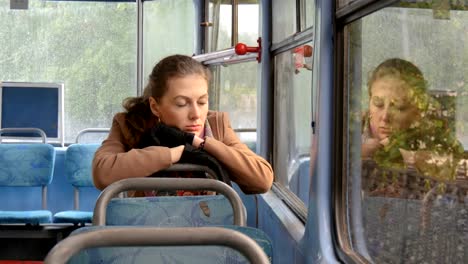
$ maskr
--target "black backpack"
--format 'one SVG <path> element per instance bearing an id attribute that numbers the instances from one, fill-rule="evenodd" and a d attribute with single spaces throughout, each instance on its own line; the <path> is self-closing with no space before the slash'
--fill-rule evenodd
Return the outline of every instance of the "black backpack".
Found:
<path id="1" fill-rule="evenodd" d="M 152 174 L 150 177 L 174 177 L 174 172 L 190 171 L 192 173 L 192 177 L 201 178 L 214 178 L 223 182 L 231 186 L 231 182 L 228 173 L 218 160 L 204 150 L 198 149 L 189 144 L 185 144 L 185 148 L 179 161 L 176 166 Z M 137 148 L 142 148 L 150 146 L 163 146 L 172 145 L 171 142 L 162 142 L 151 133 L 151 128 L 142 135 L 139 143 L 137 144 Z M 190 166 L 192 165 L 199 165 L 197 166 Z"/>

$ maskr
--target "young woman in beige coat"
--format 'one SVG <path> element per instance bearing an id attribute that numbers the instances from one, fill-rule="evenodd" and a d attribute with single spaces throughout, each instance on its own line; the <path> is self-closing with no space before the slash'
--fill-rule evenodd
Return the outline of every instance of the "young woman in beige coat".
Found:
<path id="1" fill-rule="evenodd" d="M 164 58 L 156 65 L 149 77 L 149 81 L 143 96 L 126 99 L 123 104 L 126 111 L 115 115 L 109 136 L 97 151 L 93 161 L 93 177 L 96 188 L 103 189 L 112 183 L 122 179 L 136 177 L 144 177 L 169 167 L 179 161 L 184 150 L 184 142 L 197 148 L 202 149 L 217 159 L 229 172 L 231 180 L 237 183 L 245 193 L 263 193 L 269 190 L 273 181 L 273 172 L 270 164 L 264 159 L 253 152 L 239 140 L 232 128 L 227 113 L 208 111 L 208 85 L 210 78 L 210 73 L 204 66 L 189 56 L 179 55 L 175 55 Z M 150 146 L 139 149 L 138 145 L 144 133 L 158 125 L 163 125 L 168 132 L 167 137 L 175 136 L 184 140 L 179 145 L 170 147 L 162 146 Z"/>

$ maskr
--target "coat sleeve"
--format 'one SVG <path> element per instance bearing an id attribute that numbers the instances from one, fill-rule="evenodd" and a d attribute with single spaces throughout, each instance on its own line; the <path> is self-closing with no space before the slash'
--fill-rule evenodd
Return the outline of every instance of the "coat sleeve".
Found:
<path id="1" fill-rule="evenodd" d="M 219 130 L 223 134 L 220 141 L 214 138 L 206 138 L 204 149 L 218 159 L 226 167 L 230 174 L 231 179 L 238 184 L 244 193 L 250 194 L 267 192 L 271 187 L 274 177 L 271 165 L 264 159 L 252 151 L 244 144 L 240 141 L 232 128 L 227 114 L 220 112 L 222 123 Z"/>
<path id="2" fill-rule="evenodd" d="M 117 114 L 113 121 L 111 129 L 108 137 L 97 150 L 94 157 L 92 167 L 93 173 L 93 179 L 95 186 L 99 189 L 103 189 L 112 183 L 122 179 L 136 177 L 144 177 L 163 169 L 167 168 L 172 165 L 171 160 L 170 151 L 168 147 L 154 146 L 148 147 L 141 149 L 133 149 L 126 151 L 122 129 L 122 122 L 118 122 Z"/>

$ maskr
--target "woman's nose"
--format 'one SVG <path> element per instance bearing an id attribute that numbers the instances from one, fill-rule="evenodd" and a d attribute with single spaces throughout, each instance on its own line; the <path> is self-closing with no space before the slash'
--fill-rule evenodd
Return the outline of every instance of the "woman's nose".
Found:
<path id="1" fill-rule="evenodd" d="M 189 115 L 189 118 L 192 119 L 196 119 L 200 118 L 200 113 L 201 113 L 200 109 L 198 105 L 193 105 L 191 108 Z"/>
<path id="2" fill-rule="evenodd" d="M 382 115 L 382 120 L 386 122 L 389 122 L 391 119 L 391 109 L 389 107 L 385 107 L 383 110 L 382 114 L 381 117 Z"/>

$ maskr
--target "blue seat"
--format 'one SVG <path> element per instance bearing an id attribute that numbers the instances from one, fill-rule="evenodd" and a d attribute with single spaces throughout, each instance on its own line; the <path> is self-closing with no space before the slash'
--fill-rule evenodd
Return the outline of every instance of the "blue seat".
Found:
<path id="1" fill-rule="evenodd" d="M 96 203 L 93 222 L 94 225 L 135 225 L 172 226 L 193 226 L 222 225 L 231 224 L 244 226 L 246 222 L 246 216 L 245 209 L 239 196 L 232 187 L 218 180 L 194 178 L 132 178 L 118 181 L 110 185 L 103 190 Z M 185 196 L 167 196 L 136 198 L 113 198 L 119 193 L 130 190 L 152 190 L 150 189 L 167 190 L 208 190 L 215 191 L 224 195 Z"/>
<path id="2" fill-rule="evenodd" d="M 153 197 L 131 198 L 115 198 L 110 201 L 107 207 L 106 218 L 106 225 L 153 225 L 161 227 L 190 226 L 229 225 L 233 223 L 233 212 L 232 207 L 228 200 L 223 195 L 215 195 L 211 196 L 185 196 L 179 197 L 169 196 Z"/>
<path id="3" fill-rule="evenodd" d="M 94 188 L 92 177 L 92 161 L 95 153 L 100 144 L 72 144 L 67 148 L 65 158 L 65 172 L 67 179 L 74 188 L 74 210 L 64 211 L 56 213 L 53 218 L 54 223 L 64 223 L 83 224 L 92 222 L 93 212 L 89 211 L 79 211 L 79 200 L 80 188 L 89 187 Z"/>
<path id="4" fill-rule="evenodd" d="M 272 255 L 272 245 L 270 240 L 263 231 L 245 226 L 246 221 L 244 208 L 239 196 L 230 186 L 218 180 L 193 178 L 131 178 L 118 181 L 108 186 L 100 195 L 95 207 L 93 219 L 93 226 L 81 228 L 73 232 L 67 239 L 66 245 L 57 245 L 65 250 L 54 248 L 48 255 L 54 255 L 61 251 L 70 254 L 69 249 L 74 246 L 70 241 L 85 239 L 90 243 L 84 250 L 73 248 L 78 252 L 68 263 L 249 263 L 245 257 L 232 249 L 218 246 L 229 246 L 228 242 L 240 233 L 244 235 L 243 239 L 250 241 L 249 248 L 260 250 L 260 255 L 251 263 L 270 263 Z M 119 193 L 130 190 L 209 190 L 224 194 L 224 196 L 217 195 L 207 196 L 183 196 L 133 198 L 113 198 Z M 221 241 L 217 243 L 203 240 L 214 236 Z M 164 245 L 164 247 L 139 247 L 139 246 Z M 222 225 L 231 220 L 235 225 Z M 176 240 L 183 243 L 183 247 L 177 246 Z M 86 242 L 82 241 L 75 246 L 81 247 Z M 59 254 L 58 258 L 63 260 L 64 256 Z M 224 236 L 214 234 L 220 231 Z M 205 227 L 209 225 L 217 227 Z M 49 261 L 48 256 L 45 263 Z"/>
<path id="5" fill-rule="evenodd" d="M 93 226 L 76 229 L 69 237 L 58 244 L 51 250 L 45 260 L 45 264 L 54 263 L 58 260 L 63 263 L 68 260 L 68 264 L 81 263 L 98 263 L 102 264 L 119 263 L 221 263 L 271 263 L 272 249 L 271 241 L 262 230 L 249 227 L 231 226 L 187 228 L 183 227 L 171 228 L 141 227 L 129 227 Z"/>
<path id="6" fill-rule="evenodd" d="M 51 183 L 53 176 L 53 172 L 55 160 L 55 150 L 52 145 L 43 143 L 37 144 L 0 144 L 0 186 L 5 187 L 42 187 L 42 210 L 20 211 L 0 211 L 0 224 L 11 224 L 15 223 L 28 224 L 35 224 L 50 223 L 52 220 L 52 213 L 47 208 L 47 186 Z M 21 190 L 18 188 L 18 199 L 21 199 Z"/>

